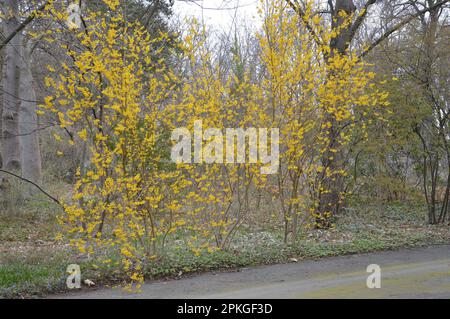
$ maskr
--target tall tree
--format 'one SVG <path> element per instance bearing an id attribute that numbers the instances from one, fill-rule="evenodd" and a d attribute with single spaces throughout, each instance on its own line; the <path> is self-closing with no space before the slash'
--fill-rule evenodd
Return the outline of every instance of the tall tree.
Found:
<path id="1" fill-rule="evenodd" d="M 36 112 L 37 107 L 36 102 L 36 95 L 34 87 L 34 82 L 32 72 L 30 65 L 32 64 L 31 49 L 31 43 L 24 39 L 21 52 L 22 62 L 21 64 L 20 87 L 19 93 L 21 105 L 19 121 L 20 141 L 21 149 L 22 177 L 27 179 L 35 183 L 40 184 L 42 175 L 41 170 L 41 158 L 38 134 L 38 122 Z"/>
<path id="2" fill-rule="evenodd" d="M 20 68 L 20 38 L 15 35 L 9 42 L 5 50 L 5 61 L 3 73 L 3 88 L 4 92 L 3 99 L 2 124 L 2 148 L 3 168 L 7 170 L 16 170 L 20 168 L 19 127 L 19 115 L 20 103 L 18 98 L 19 94 Z M 9 35 L 17 30 L 20 24 L 18 19 L 19 13 L 18 0 L 6 0 L 1 3 L 2 10 L 5 17 L 4 22 L 4 32 Z"/>
<path id="3" fill-rule="evenodd" d="M 327 0 L 327 10 L 318 10 L 317 14 L 328 14 L 331 27 L 335 34 L 328 43 L 330 49 L 325 51 L 326 59 L 332 59 L 336 54 L 341 55 L 348 55 L 350 50 L 355 43 L 357 39 L 358 32 L 369 16 L 368 12 L 372 6 L 382 1 L 372 0 L 366 0 L 358 10 L 353 0 Z M 323 192 L 319 194 L 318 217 L 318 224 L 322 227 L 326 228 L 331 226 L 329 217 L 337 214 L 340 210 L 342 202 L 343 185 L 342 177 L 336 176 L 328 176 L 324 175 L 319 177 L 323 180 Z M 360 57 L 364 57 L 372 50 L 382 42 L 388 38 L 394 33 L 418 17 L 429 11 L 440 7 L 448 3 L 448 0 L 442 0 L 440 1 L 434 1 L 428 6 L 422 9 L 417 10 L 394 21 L 391 26 L 382 32 L 367 45 L 360 53 Z M 325 151 L 322 161 L 323 166 L 332 170 L 337 170 L 343 166 L 345 161 L 342 151 L 339 146 L 339 137 L 340 133 L 344 128 L 338 125 L 333 117 L 327 120 L 332 124 L 328 131 L 329 145 L 329 150 L 338 150 L 338 152 L 331 153 Z M 320 44 L 323 40 L 320 36 L 320 32 L 313 28 L 308 20 L 311 14 L 305 11 L 305 1 L 290 0 L 286 0 L 287 4 L 302 18 L 303 23 L 306 27 L 313 35 Z M 416 1 L 400 1 L 399 4 L 404 7 L 407 11 L 413 9 Z M 348 17 L 353 17 L 349 24 Z"/>
<path id="4" fill-rule="evenodd" d="M 450 108 L 447 97 L 445 95 L 449 88 L 443 83 L 448 83 L 448 72 L 437 70 L 438 66 L 448 70 L 448 50 L 439 50 L 440 42 L 445 44 L 447 40 L 439 34 L 445 32 L 440 18 L 443 12 L 441 8 L 431 9 L 428 16 L 421 15 L 418 31 L 418 42 L 421 48 L 418 54 L 418 64 L 409 67 L 415 70 L 415 81 L 424 98 L 425 103 L 430 113 L 415 126 L 414 131 L 419 137 L 422 143 L 423 153 L 423 189 L 428 207 L 428 215 L 429 223 L 434 224 L 445 221 L 449 208 L 450 176 L 450 142 L 449 138 L 450 128 Z M 440 210 L 438 206 L 438 192 L 439 180 L 441 176 L 441 167 L 446 168 L 445 189 Z M 432 6 L 437 1 L 429 0 L 425 5 Z M 447 166 L 443 163 L 447 160 Z"/>

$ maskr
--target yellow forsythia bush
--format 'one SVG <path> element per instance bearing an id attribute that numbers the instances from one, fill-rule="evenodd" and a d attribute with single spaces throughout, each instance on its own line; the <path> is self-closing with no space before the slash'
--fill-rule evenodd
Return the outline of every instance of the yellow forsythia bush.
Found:
<path id="1" fill-rule="evenodd" d="M 277 217 L 284 223 L 286 241 L 289 233 L 295 233 L 302 215 L 312 224 L 328 216 L 317 214 L 318 199 L 329 191 L 323 183 L 323 179 L 346 175 L 341 167 L 323 167 L 321 159 L 326 155 L 331 158 L 350 142 L 356 126 L 364 132 L 366 114 L 387 106 L 386 95 L 375 88 L 373 72 L 354 55 L 332 55 L 328 45 L 339 30 L 328 29 L 318 16 L 312 14 L 312 2 L 308 0 L 303 20 L 287 9 L 283 1 L 277 0 L 262 2 L 263 28 L 257 36 L 263 73 L 258 83 L 246 68 L 236 68 L 226 71 L 216 62 L 209 46 L 206 32 L 193 20 L 190 29 L 177 39 L 163 33 L 150 35 L 142 25 L 125 19 L 118 1 L 103 1 L 110 8 L 105 12 L 87 11 L 83 13 L 84 27 L 68 30 L 63 27 L 53 31 L 71 36 L 71 41 L 61 45 L 66 55 L 57 67 L 49 67 L 50 74 L 45 81 L 50 92 L 41 108 L 45 112 L 57 119 L 59 127 L 69 134 L 68 143 L 85 150 L 71 199 L 64 203 L 64 213 L 59 219 L 72 244 L 82 252 L 92 254 L 114 251 L 121 253 L 120 264 L 135 282 L 142 282 L 144 262 L 161 254 L 167 241 L 181 234 L 196 255 L 226 246 L 242 223 L 251 223 L 251 191 L 265 191 L 280 207 Z M 171 131 L 180 126 L 193 131 L 197 120 L 202 120 L 204 127 L 225 128 L 279 128 L 281 134 L 279 168 L 275 175 L 261 175 L 261 163 L 223 164 L 174 163 L 170 161 Z M 51 7 L 48 16 L 62 26 L 67 18 L 64 8 Z M 164 46 L 170 46 L 180 65 L 174 66 L 161 55 Z M 337 143 L 330 144 L 330 127 L 339 128 Z M 239 50 L 233 50 L 233 63 L 240 63 Z M 306 32 L 304 19 L 315 32 Z M 59 144 L 67 140 L 57 136 Z M 105 253 L 103 262 L 111 262 Z"/>

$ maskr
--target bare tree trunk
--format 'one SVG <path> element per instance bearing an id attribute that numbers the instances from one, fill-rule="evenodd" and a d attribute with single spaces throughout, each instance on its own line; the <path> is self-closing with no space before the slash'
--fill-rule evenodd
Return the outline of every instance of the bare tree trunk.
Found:
<path id="1" fill-rule="evenodd" d="M 339 213 L 341 206 L 342 194 L 344 188 L 343 179 L 339 174 L 332 174 L 332 176 L 326 176 L 326 170 L 333 172 L 342 167 L 342 152 L 339 139 L 339 127 L 333 115 L 327 113 L 325 121 L 331 123 L 331 127 L 328 129 L 327 136 L 330 141 L 326 151 L 322 156 L 322 165 L 324 169 L 321 174 L 320 178 L 322 182 L 323 191 L 319 194 L 318 213 L 318 217 L 316 220 L 316 226 L 319 228 L 327 228 L 331 227 L 331 217 Z M 344 55 L 348 54 L 347 50 L 354 35 L 351 30 L 351 26 L 342 29 L 342 26 L 348 18 L 341 16 L 341 12 L 345 12 L 347 17 L 356 11 L 356 7 L 352 0 L 336 0 L 334 8 L 330 8 L 332 11 L 332 28 L 335 30 L 340 30 L 339 34 L 330 41 L 330 59 L 335 55 Z M 335 153 L 331 152 L 331 149 L 339 150 Z"/>
<path id="2" fill-rule="evenodd" d="M 425 45 L 424 60 L 421 66 L 422 70 L 420 74 L 424 90 L 424 96 L 426 96 L 430 103 L 433 115 L 440 123 L 436 126 L 431 124 L 431 130 L 437 130 L 437 134 L 440 138 L 444 123 L 441 123 L 441 110 L 439 104 L 434 98 L 433 87 L 434 78 L 433 77 L 433 64 L 436 59 L 436 43 L 438 34 L 437 33 L 439 21 L 439 16 L 440 8 L 436 8 L 429 11 L 429 21 L 423 24 L 424 43 Z M 430 143 L 431 155 L 429 156 L 430 170 L 431 194 L 430 193 L 431 210 L 429 213 L 429 224 L 435 224 L 439 221 L 436 215 L 437 209 L 436 204 L 437 200 L 436 196 L 437 196 L 436 192 L 438 184 L 439 170 L 439 164 L 440 158 L 439 153 L 438 138 L 436 141 L 432 135 Z M 428 4 L 431 8 L 435 3 L 435 0 L 428 0 Z"/>
<path id="3" fill-rule="evenodd" d="M 20 57 L 18 51 L 20 47 L 20 40 L 18 36 L 14 36 L 4 49 L 4 63 L 2 69 L 2 83 L 3 91 L 1 119 L 2 121 L 0 139 L 1 137 L 2 169 L 10 171 L 14 171 L 20 169 L 20 163 L 19 132 L 18 121 L 20 104 L 18 100 L 19 78 L 20 78 L 19 61 Z M 5 15 L 3 19 L 3 34 L 7 37 L 15 31 L 19 25 L 18 16 L 18 0 L 9 0 L 7 1 L 1 1 L 2 8 Z M 11 194 L 11 186 L 8 175 L 0 174 L 0 207 L 3 212 L 12 213 Z"/>
<path id="4" fill-rule="evenodd" d="M 20 44 L 20 37 L 15 36 L 8 44 L 5 50 L 5 64 L 3 74 L 3 87 L 4 91 L 3 98 L 2 127 L 2 146 L 3 168 L 7 170 L 16 170 L 20 169 L 19 115 L 20 104 L 18 97 L 19 93 L 20 63 L 20 56 L 19 52 Z M 11 0 L 6 2 L 10 15 L 5 18 L 4 31 L 7 35 L 16 30 L 19 24 L 18 17 L 18 0 Z"/>
<path id="5" fill-rule="evenodd" d="M 36 100 L 36 96 L 33 84 L 34 84 L 33 77 L 30 67 L 31 57 L 30 46 L 24 38 L 24 43 L 22 51 L 22 60 L 20 74 L 20 87 L 19 94 L 21 101 L 20 119 L 19 123 L 21 152 L 21 157 L 22 177 L 40 185 L 42 179 L 41 168 L 41 158 L 38 134 L 38 127 L 36 109 L 37 109 Z"/>

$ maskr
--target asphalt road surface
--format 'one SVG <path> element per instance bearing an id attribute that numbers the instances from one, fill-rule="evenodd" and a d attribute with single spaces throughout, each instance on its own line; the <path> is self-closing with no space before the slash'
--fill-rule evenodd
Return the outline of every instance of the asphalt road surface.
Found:
<path id="1" fill-rule="evenodd" d="M 51 297 L 54 298 L 176 298 L 234 298 L 357 298 L 450 298 L 450 245 L 423 248 L 326 258 L 312 261 L 301 261 L 294 263 L 266 266 L 246 268 L 231 272 L 208 273 L 176 280 L 160 281 L 151 281 L 143 285 L 140 293 L 130 293 L 121 288 L 105 288 L 94 290 L 72 291 L 66 294 Z M 380 266 L 381 272 L 381 288 L 368 289 L 366 282 L 369 274 L 366 267 L 371 264 L 376 264 Z"/>

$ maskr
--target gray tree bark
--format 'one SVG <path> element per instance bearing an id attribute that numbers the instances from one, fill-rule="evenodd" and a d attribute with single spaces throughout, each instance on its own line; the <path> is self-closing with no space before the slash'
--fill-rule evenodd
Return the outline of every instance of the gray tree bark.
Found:
<path id="1" fill-rule="evenodd" d="M 0 133 L 2 160 L 2 169 L 9 171 L 14 171 L 20 169 L 19 126 L 18 120 L 20 105 L 18 98 L 20 72 L 19 67 L 20 56 L 18 51 L 20 47 L 20 38 L 16 36 L 9 41 L 4 49 L 4 62 L 2 70 L 2 84 L 3 90 L 1 120 L 2 124 Z M 2 12 L 4 16 L 3 23 L 3 33 L 7 36 L 16 30 L 19 24 L 18 15 L 18 0 L 2 0 L 0 3 Z M 0 208 L 3 213 L 12 214 L 11 191 L 11 185 L 9 176 L 0 173 Z"/>
<path id="2" fill-rule="evenodd" d="M 20 103 L 18 99 L 19 94 L 20 64 L 20 37 L 15 36 L 8 44 L 5 50 L 5 63 L 3 73 L 3 88 L 4 92 L 3 97 L 2 128 L 2 150 L 3 168 L 7 170 L 16 170 L 20 169 L 19 111 L 20 107 Z M 8 14 L 5 19 L 4 26 L 5 35 L 15 31 L 19 24 L 18 17 L 18 0 L 9 0 L 7 1 L 2 1 L 2 5 L 4 5 Z"/>
<path id="3" fill-rule="evenodd" d="M 331 221 L 331 217 L 338 214 L 342 206 L 341 204 L 343 188 L 343 177 L 339 175 L 334 175 L 327 178 L 325 169 L 319 176 L 322 181 L 322 186 L 325 192 L 319 192 L 318 214 L 319 216 L 316 221 L 317 227 L 322 228 L 328 228 L 332 226 Z M 347 18 L 342 17 L 339 13 L 345 12 L 347 17 L 355 13 L 356 7 L 352 0 L 336 0 L 332 13 L 332 26 L 333 30 L 340 30 L 336 37 L 332 38 L 329 43 L 330 51 L 330 58 L 336 55 L 348 55 L 348 49 L 355 34 L 352 30 L 352 26 L 342 27 Z M 326 121 L 332 124 L 327 133 L 330 143 L 327 151 L 323 154 L 321 161 L 323 167 L 328 169 L 333 172 L 343 166 L 343 156 L 340 147 L 339 135 L 341 130 L 334 117 L 330 114 L 326 114 Z M 338 149 L 336 153 L 331 152 L 332 149 Z M 328 76 L 334 75 L 329 72 Z"/>
<path id="4" fill-rule="evenodd" d="M 36 111 L 37 110 L 36 99 L 33 76 L 30 68 L 31 60 L 30 44 L 24 39 L 22 49 L 22 55 L 20 74 L 20 85 L 19 94 L 21 105 L 19 120 L 19 128 L 21 152 L 21 163 L 22 177 L 31 181 L 37 184 L 41 184 L 42 175 L 41 168 L 41 158 L 38 134 L 38 123 Z"/>

